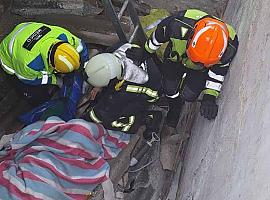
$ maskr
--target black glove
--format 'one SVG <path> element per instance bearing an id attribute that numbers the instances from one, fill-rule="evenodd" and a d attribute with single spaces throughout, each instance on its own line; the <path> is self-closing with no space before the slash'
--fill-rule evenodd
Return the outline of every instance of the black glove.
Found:
<path id="1" fill-rule="evenodd" d="M 201 115 L 208 119 L 208 120 L 215 119 L 216 115 L 217 117 L 218 109 L 218 105 L 216 103 L 216 97 L 211 95 L 205 94 L 203 97 L 203 99 L 201 103 L 200 110 Z"/>
<path id="2" fill-rule="evenodd" d="M 146 129 L 144 133 L 143 134 L 144 139 L 149 140 L 152 138 L 152 132 L 154 132 L 158 134 L 160 126 L 160 124 L 162 120 L 162 112 L 160 111 L 149 111 L 149 114 L 148 112 L 145 120 L 146 128 Z"/>
<path id="3" fill-rule="evenodd" d="M 137 47 L 133 47 L 129 49 L 125 52 L 127 57 L 128 58 L 134 61 L 135 61 L 136 64 L 140 64 L 144 61 L 151 56 L 150 53 L 149 53 L 143 48 Z"/>

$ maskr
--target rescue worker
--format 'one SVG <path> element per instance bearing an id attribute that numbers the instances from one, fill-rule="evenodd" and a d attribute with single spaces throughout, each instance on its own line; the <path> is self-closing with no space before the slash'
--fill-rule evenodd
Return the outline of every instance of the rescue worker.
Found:
<path id="1" fill-rule="evenodd" d="M 104 87 L 96 103 L 86 114 L 85 119 L 91 121 L 98 123 L 102 123 L 105 128 L 111 130 L 117 130 L 129 133 L 136 133 L 137 130 L 141 125 L 146 124 L 150 127 L 152 131 L 157 131 L 161 118 L 161 113 L 148 111 L 149 106 L 159 99 L 159 91 L 161 88 L 161 74 L 154 62 L 150 59 L 144 62 L 138 67 L 137 62 L 126 57 L 125 51 L 133 46 L 135 48 L 141 48 L 139 47 L 128 43 L 121 46 L 115 51 L 112 53 L 105 53 L 99 54 L 91 58 L 87 64 L 85 70 L 89 84 L 95 87 Z"/>
<path id="2" fill-rule="evenodd" d="M 18 77 L 15 79 L 17 91 L 21 93 L 34 105 L 36 105 L 49 99 L 50 95 L 49 85 L 58 85 L 61 89 L 63 81 L 60 75 L 72 72 L 83 66 L 85 62 L 89 60 L 88 50 L 83 41 L 65 29 L 57 26 L 53 26 L 41 23 L 33 22 L 25 22 L 17 25 L 3 40 L 0 45 L 0 63 L 4 71 L 9 74 Z"/>
<path id="3" fill-rule="evenodd" d="M 220 93 L 224 77 L 227 73 L 231 62 L 237 52 L 238 44 L 238 38 L 233 27 L 225 23 L 221 20 L 202 11 L 194 9 L 181 11 L 175 15 L 167 17 L 158 24 L 156 29 L 146 41 L 144 50 L 133 48 L 127 51 L 127 55 L 134 59 L 141 60 L 151 56 L 162 45 L 167 44 L 163 57 L 163 61 L 160 65 L 160 69 L 163 75 L 163 89 L 169 104 L 169 109 L 166 120 L 168 126 L 175 128 L 179 120 L 181 109 L 185 101 L 192 102 L 196 100 L 202 92 L 203 94 L 200 110 L 201 115 L 210 120 L 216 118 L 218 111 L 218 107 L 216 100 Z"/>

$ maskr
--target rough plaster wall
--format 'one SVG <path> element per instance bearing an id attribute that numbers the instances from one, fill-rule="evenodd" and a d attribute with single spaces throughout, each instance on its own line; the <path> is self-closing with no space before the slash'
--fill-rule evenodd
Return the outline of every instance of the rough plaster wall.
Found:
<path id="1" fill-rule="evenodd" d="M 215 121 L 210 122 L 198 116 L 193 129 L 185 164 L 181 184 L 179 199 L 184 200 L 270 200 L 270 120 L 270 57 L 269 52 L 270 44 L 269 40 L 270 32 L 270 0 L 230 0 L 227 8 L 224 17 L 228 22 L 235 26 L 239 36 L 240 42 L 239 50 L 236 57 L 226 78 L 221 97 L 219 101 L 220 108 L 219 113 Z"/>

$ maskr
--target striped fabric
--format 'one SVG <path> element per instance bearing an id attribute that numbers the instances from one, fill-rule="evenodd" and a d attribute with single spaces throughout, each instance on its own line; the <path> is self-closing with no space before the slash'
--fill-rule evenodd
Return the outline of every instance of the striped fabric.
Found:
<path id="1" fill-rule="evenodd" d="M 8 142 L 0 151 L 0 199 L 9 200 L 21 200 L 29 199 L 34 200 L 38 199 L 47 200 L 66 200 L 71 199 L 86 200 L 89 193 L 99 184 L 108 179 L 110 166 L 106 160 L 116 157 L 122 149 L 126 147 L 130 139 L 128 135 L 118 131 L 112 131 L 104 129 L 102 125 L 92 123 L 79 119 L 72 120 L 65 122 L 57 117 L 50 117 L 46 122 L 37 122 L 26 127 L 14 135 L 12 141 Z"/>

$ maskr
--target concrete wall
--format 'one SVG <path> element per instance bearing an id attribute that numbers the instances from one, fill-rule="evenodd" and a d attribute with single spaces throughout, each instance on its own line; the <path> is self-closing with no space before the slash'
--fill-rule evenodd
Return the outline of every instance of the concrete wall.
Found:
<path id="1" fill-rule="evenodd" d="M 227 21 L 236 27 L 239 36 L 240 42 L 239 50 L 228 75 L 226 78 L 221 97 L 219 101 L 220 109 L 216 120 L 210 122 L 198 116 L 196 120 L 186 157 L 186 162 L 181 182 L 180 194 L 178 199 L 185 200 L 270 200 L 270 194 L 270 85 L 270 52 L 269 54 L 270 44 L 269 38 L 270 34 L 270 0 L 230 0 L 224 16 Z"/>

